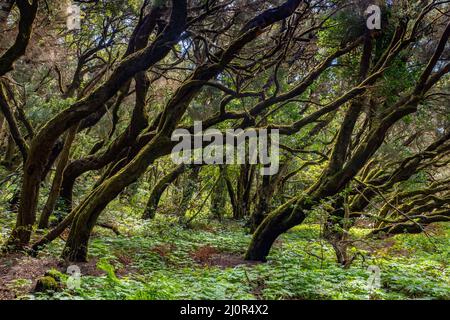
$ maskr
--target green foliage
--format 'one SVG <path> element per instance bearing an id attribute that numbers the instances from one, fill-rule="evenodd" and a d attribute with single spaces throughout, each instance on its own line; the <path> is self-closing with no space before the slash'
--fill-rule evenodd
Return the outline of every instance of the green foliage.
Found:
<path id="1" fill-rule="evenodd" d="M 34 126 L 34 127 L 38 127 L 49 120 L 58 113 L 67 108 L 76 100 L 72 99 L 63 99 L 59 97 L 53 97 L 48 100 L 42 98 L 38 96 L 33 96 L 29 104 L 29 108 L 27 114 L 28 117 Z"/>
<path id="2" fill-rule="evenodd" d="M 379 241 L 365 239 L 370 229 L 351 228 L 347 237 L 352 242 L 348 254 L 356 258 L 348 269 L 337 266 L 333 248 L 324 239 L 322 227 L 325 222 L 337 222 L 330 230 L 344 233 L 353 218 L 329 217 L 336 204 L 334 197 L 317 200 L 307 194 L 320 182 L 329 181 L 327 165 L 334 146 L 340 148 L 337 132 L 344 132 L 349 122 L 343 121 L 353 102 L 344 99 L 345 103 L 304 126 L 294 134 L 281 137 L 282 144 L 301 152 L 283 151 L 281 163 L 289 163 L 289 179 L 277 190 L 269 209 L 276 208 L 295 196 L 303 196 L 303 205 L 314 204 L 304 224 L 283 235 L 276 241 L 267 264 L 251 264 L 242 260 L 251 238 L 243 221 L 230 221 L 231 210 L 226 181 L 218 181 L 218 167 L 203 166 L 198 177 L 186 173 L 169 186 L 162 196 L 156 219 L 144 223 L 140 218 L 152 186 L 174 166 L 167 155 L 152 163 L 145 161 L 152 142 L 135 159 L 142 177 L 132 185 L 120 185 L 109 194 L 120 195 L 106 207 L 94 205 L 89 193 L 113 167 L 137 150 L 143 136 L 126 138 L 127 146 L 117 147 L 117 158 L 105 167 L 90 171 L 77 178 L 73 194 L 75 213 L 102 208 L 100 219 L 118 226 L 121 235 L 116 235 L 107 228 L 95 227 L 89 245 L 89 261 L 78 290 L 61 286 L 70 277 L 61 270 L 50 269 L 37 279 L 42 288 L 33 294 L 36 299 L 416 299 L 449 299 L 449 225 L 433 230 L 434 235 L 402 235 Z M 167 123 L 164 117 L 172 111 L 164 109 L 168 102 L 177 115 L 188 104 L 186 113 L 175 127 L 189 127 L 193 121 L 209 119 L 224 108 L 231 119 L 217 124 L 217 128 L 288 126 L 315 113 L 358 84 L 363 47 L 359 46 L 335 60 L 300 94 L 291 94 L 327 56 L 355 41 L 367 32 L 363 1 L 331 13 L 342 1 L 331 1 L 264 29 L 258 37 L 236 52 L 225 50 L 238 36 L 244 21 L 256 15 L 255 10 L 275 7 L 271 1 L 251 4 L 239 3 L 211 10 L 209 0 L 189 2 L 189 21 L 200 20 L 190 24 L 173 50 L 148 73 L 150 84 L 145 111 L 151 124 Z M 14 109 L 23 110 L 35 132 L 24 137 L 34 150 L 39 146 L 40 129 L 58 114 L 76 104 L 76 114 L 88 114 L 107 105 L 101 97 L 114 95 L 109 88 L 124 89 L 120 63 L 140 14 L 142 0 L 114 1 L 102 0 L 83 4 L 81 30 L 62 32 L 63 23 L 42 32 L 42 26 L 35 26 L 40 39 L 33 39 L 24 61 L 17 61 L 12 77 L 20 87 Z M 406 115 L 384 133 L 385 114 L 413 89 L 432 52 L 440 26 L 439 19 L 427 18 L 419 27 L 423 32 L 389 64 L 378 81 L 367 86 L 362 99 L 363 107 L 351 133 L 351 144 L 342 148 L 346 152 L 345 174 L 349 179 L 363 168 L 365 154 L 373 155 L 369 143 L 378 143 L 371 133 L 380 133 L 383 143 L 375 152 L 375 168 L 378 172 L 391 171 L 407 157 L 416 154 L 445 133 L 450 120 L 444 97 L 449 78 L 444 78 L 417 107 L 417 112 Z M 110 109 L 95 126 L 78 133 L 70 153 L 70 160 L 86 158 L 100 141 L 104 142 L 97 154 L 101 154 L 128 128 L 135 104 L 133 96 L 139 85 L 137 78 L 130 87 L 130 93 L 118 110 Z M 17 155 L 0 168 L 0 244 L 4 244 L 14 226 L 16 201 L 21 182 L 22 166 Z M 383 27 L 381 32 L 370 32 L 374 46 L 369 67 L 375 67 L 388 47 L 400 19 L 417 16 L 421 6 L 413 4 L 404 9 L 383 8 Z M 410 177 L 391 188 L 399 192 L 416 190 L 444 174 L 447 163 L 437 164 L 433 169 L 423 167 Z M 42 182 L 37 201 L 37 216 L 42 211 L 55 171 L 51 170 Z M 39 254 L 57 260 L 65 243 L 58 238 Z M 82 84 L 68 100 L 58 89 L 68 87 L 82 59 L 84 64 L 73 82 Z M 373 290 L 368 287 L 369 267 L 381 268 L 381 287 Z M 321 190 L 320 195 L 336 193 L 345 198 L 354 196 L 357 184 L 354 178 L 344 190 Z M 29 280 L 17 278 L 6 286 L 18 295 L 32 285 Z M 169 10 L 157 18 L 157 26 L 149 37 L 149 44 L 161 33 L 169 14 Z M 197 78 L 215 82 L 237 93 L 219 90 L 210 83 L 196 93 L 196 88 L 204 83 L 189 83 Z M 257 176 L 248 205 L 253 213 L 262 179 Z M 111 82 L 86 100 L 90 107 L 76 101 L 99 86 L 112 74 Z M 240 165 L 229 165 L 227 169 L 228 178 L 235 183 L 242 171 Z M 373 215 L 382 199 L 374 197 L 364 213 Z M 0 147 L 14 157 L 11 140 L 5 135 Z M 37 63 L 32 55 L 45 56 L 49 48 L 54 58 Z M 255 115 L 255 106 L 269 100 L 270 107 Z M 168 0 L 152 0 L 145 3 L 161 6 L 169 4 Z M 19 132 L 25 135 L 27 122 L 18 120 Z M 226 61 L 228 52 L 235 56 L 226 66 L 216 56 Z M 108 191 L 104 184 L 96 189 L 95 195 Z M 52 224 L 60 217 L 56 209 L 50 220 Z M 244 115 L 246 119 L 232 119 L 233 112 Z M 133 165 L 120 172 L 137 172 Z M 370 223 L 376 220 L 363 218 L 357 222 Z M 191 191 L 184 204 L 182 194 Z M 224 221 L 211 221 L 220 214 Z M 355 170 L 347 170 L 348 165 L 356 164 Z M 35 163 L 45 165 L 41 156 Z M 233 184 L 235 194 L 242 189 Z M 32 164 L 27 166 L 31 173 L 35 172 Z M 162 135 L 156 130 L 156 142 Z M 225 105 L 228 95 L 234 98 Z M 93 49 L 96 54 L 84 56 Z M 41 234 L 33 233 L 32 241 Z M 202 19 L 204 8 L 209 11 Z"/>
<path id="3" fill-rule="evenodd" d="M 250 240 L 250 236 L 245 234 L 241 225 L 224 221 L 224 227 L 212 222 L 207 226 L 200 224 L 194 225 L 193 229 L 184 229 L 168 219 L 160 217 L 130 231 L 130 236 L 110 237 L 103 235 L 94 239 L 91 246 L 91 260 L 99 258 L 97 268 L 105 274 L 101 276 L 83 276 L 80 290 L 53 294 L 52 299 L 132 299 L 147 300 L 170 299 L 398 299 L 450 299 L 450 290 L 448 273 L 449 237 L 450 229 L 448 225 L 435 236 L 432 244 L 425 235 L 399 235 L 394 238 L 376 242 L 369 248 L 362 246 L 354 249 L 359 255 L 350 268 L 344 269 L 336 264 L 333 249 L 320 238 L 320 227 L 312 223 L 294 228 L 277 243 L 266 264 L 240 264 L 223 267 L 219 265 L 199 263 L 195 255 L 206 247 L 216 254 L 235 257 L 242 256 Z M 366 287 L 369 276 L 367 268 L 372 265 L 378 266 L 381 271 L 381 288 L 371 291 Z M 367 231 L 354 228 L 353 233 L 362 236 Z M 39 299 L 47 298 L 38 294 Z"/>
<path id="4" fill-rule="evenodd" d="M 59 284 L 56 280 L 56 279 L 50 276 L 45 276 L 37 279 L 37 281 L 35 289 L 36 292 L 55 292 L 59 290 L 60 288 Z"/>

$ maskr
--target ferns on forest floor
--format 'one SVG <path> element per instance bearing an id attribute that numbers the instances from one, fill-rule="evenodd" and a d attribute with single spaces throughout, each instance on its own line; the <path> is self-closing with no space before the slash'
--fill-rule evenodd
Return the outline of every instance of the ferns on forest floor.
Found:
<path id="1" fill-rule="evenodd" d="M 206 230 L 198 229 L 185 229 L 160 220 L 149 223 L 133 235 L 117 237 L 100 236 L 94 239 L 91 245 L 91 259 L 102 258 L 98 266 L 107 273 L 102 276 L 83 276 L 81 289 L 74 292 L 65 291 L 53 294 L 52 298 L 115 299 L 304 299 L 450 299 L 448 259 L 449 239 L 447 235 L 450 229 L 443 227 L 444 233 L 437 235 L 432 249 L 425 235 L 402 235 L 378 243 L 374 251 L 359 249 L 362 258 L 358 258 L 349 269 L 343 269 L 335 263 L 334 254 L 330 246 L 319 239 L 319 227 L 315 225 L 303 225 L 284 235 L 270 257 L 268 263 L 227 267 L 199 264 L 195 259 L 195 252 L 207 246 L 215 250 L 203 250 L 203 254 L 215 254 L 220 253 L 243 254 L 251 238 L 232 224 L 227 228 Z M 369 293 L 367 287 L 368 265 L 377 265 L 381 271 L 381 288 Z M 50 297 L 42 294 L 36 298 L 48 299 Z"/>

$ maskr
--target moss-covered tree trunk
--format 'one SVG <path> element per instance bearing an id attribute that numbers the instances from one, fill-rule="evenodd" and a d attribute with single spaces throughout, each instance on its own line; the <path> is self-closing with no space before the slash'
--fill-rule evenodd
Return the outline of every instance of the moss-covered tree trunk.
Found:
<path id="1" fill-rule="evenodd" d="M 14 159 L 16 152 L 16 145 L 14 141 L 14 140 L 10 134 L 8 134 L 6 141 L 7 141 L 4 156 L 2 160 L 2 164 L 5 168 L 9 170 L 13 170 L 14 164 Z"/>
<path id="2" fill-rule="evenodd" d="M 133 77 L 137 74 L 148 69 L 167 55 L 185 27 L 185 22 L 181 21 L 183 16 L 183 0 L 173 0 L 174 3 L 170 23 L 151 45 L 133 55 L 123 59 L 121 63 L 115 68 L 106 82 L 95 90 L 87 97 L 77 102 L 51 119 L 36 135 L 30 145 L 29 156 L 24 166 L 24 171 L 19 211 L 16 226 L 10 236 L 8 243 L 9 247 L 20 249 L 27 245 L 30 239 L 32 229 L 36 219 L 36 211 L 41 179 L 45 170 L 49 155 L 58 138 L 74 125 L 98 111 L 106 102 L 113 98 L 120 89 Z"/>
<path id="3" fill-rule="evenodd" d="M 8 123 L 9 132 L 21 154 L 24 162 L 27 160 L 28 154 L 28 145 L 21 133 L 15 116 L 13 107 L 10 106 L 9 100 L 11 100 L 7 93 L 7 86 L 1 80 L 0 85 L 0 110 L 2 113 L 6 122 Z"/>
<path id="4" fill-rule="evenodd" d="M 61 184 L 63 178 L 63 174 L 69 160 L 70 155 L 70 151 L 78 130 L 78 125 L 73 126 L 67 134 L 64 144 L 63 150 L 61 152 L 57 163 L 55 172 L 52 184 L 49 195 L 45 204 L 38 223 L 38 228 L 43 229 L 48 229 L 49 219 L 54 209 L 59 196 Z"/>
<path id="5" fill-rule="evenodd" d="M 272 202 L 274 196 L 278 191 L 282 184 L 285 177 L 286 172 L 289 167 L 289 161 L 285 161 L 280 165 L 279 172 L 272 176 L 263 176 L 260 186 L 258 186 L 256 193 L 257 193 L 256 204 L 253 212 L 250 217 L 248 225 L 251 233 L 254 233 L 255 231 L 270 211 L 270 206 Z"/>
<path id="6" fill-rule="evenodd" d="M 19 10 L 20 14 L 20 18 L 18 26 L 18 32 L 14 44 L 0 56 L 0 76 L 3 76 L 13 69 L 14 64 L 21 56 L 25 54 L 31 35 L 34 21 L 36 17 L 38 8 L 39 0 L 32 0 L 31 4 L 28 0 L 14 0 Z M 13 1 L 7 0 L 4 11 L 0 11 L 4 18 L 2 19 L 7 19 L 12 7 Z M 0 20 L 0 28 L 4 21 Z"/>
<path id="7" fill-rule="evenodd" d="M 237 220 L 243 219 L 249 215 L 251 204 L 250 197 L 251 199 L 251 193 L 255 176 L 256 165 L 244 164 L 241 167 L 239 177 L 237 182 L 236 195 L 236 209 L 233 213 L 233 218 Z"/>
<path id="8" fill-rule="evenodd" d="M 157 181 L 156 185 L 152 189 L 143 214 L 142 219 L 154 219 L 159 203 L 161 197 L 164 192 L 187 168 L 187 165 L 183 164 L 180 164 L 171 171 L 166 175 Z"/>
<path id="9" fill-rule="evenodd" d="M 326 240 L 331 244 L 335 253 L 338 264 L 344 267 L 348 267 L 353 260 L 348 256 L 348 233 L 350 225 L 349 220 L 350 219 L 349 214 L 348 208 L 344 199 L 344 196 L 339 195 L 337 201 L 335 201 L 334 206 L 337 208 L 332 212 L 330 213 L 324 224 L 324 228 L 323 235 Z"/>
<path id="10" fill-rule="evenodd" d="M 299 199 L 292 199 L 272 212 L 264 219 L 255 232 L 245 257 L 247 260 L 262 261 L 266 261 L 268 255 L 273 244 L 278 237 L 293 227 L 303 222 L 306 217 L 303 210 L 308 210 L 313 205 L 304 199 L 306 198 L 301 198 Z"/>
<path id="11" fill-rule="evenodd" d="M 185 221 L 187 212 L 189 208 L 189 205 L 195 193 L 198 189 L 199 179 L 199 175 L 201 167 L 199 166 L 194 166 L 187 177 L 186 175 L 183 185 L 182 195 L 181 202 L 178 208 L 176 213 L 179 217 L 181 222 Z"/>
<path id="12" fill-rule="evenodd" d="M 246 44 L 258 37 L 264 28 L 293 14 L 301 0 L 290 0 L 276 8 L 267 10 L 247 23 L 242 30 L 241 35 L 225 49 L 217 54 L 217 62 L 210 64 L 204 64 L 197 68 L 192 74 L 176 91 L 165 107 L 160 119 L 156 133 L 135 158 L 116 174 L 105 181 L 89 194 L 73 212 L 74 219 L 66 245 L 63 251 L 63 258 L 73 261 L 85 261 L 87 257 L 87 249 L 90 235 L 98 217 L 106 206 L 111 201 L 127 186 L 138 179 L 147 169 L 150 164 L 159 157 L 170 152 L 173 146 L 170 137 L 192 101 L 198 94 L 206 82 L 220 74 Z M 187 6 L 186 1 L 179 0 L 173 5 L 171 22 L 175 21 L 179 28 L 173 28 L 181 33 L 185 26 L 187 14 Z"/>
<path id="13" fill-rule="evenodd" d="M 170 140 L 158 135 L 153 139 L 151 143 L 144 148 L 137 159 L 131 163 L 117 174 L 106 180 L 86 197 L 78 207 L 74 209 L 70 215 L 74 217 L 70 230 L 69 236 L 62 254 L 63 258 L 73 261 L 86 261 L 87 257 L 87 248 L 91 232 L 96 223 L 98 217 L 111 200 L 117 197 L 124 188 L 137 180 L 146 170 L 151 163 L 161 155 L 161 152 L 165 152 L 164 148 L 171 147 Z"/>
<path id="14" fill-rule="evenodd" d="M 0 149 L 2 148 L 5 134 L 6 130 L 5 122 L 5 118 L 4 118 L 3 114 L 0 113 Z"/>
<path id="15" fill-rule="evenodd" d="M 210 210 L 212 217 L 222 221 L 226 213 L 226 183 L 224 175 L 224 166 L 219 167 L 219 177 L 215 186 L 214 187 L 211 197 Z"/>

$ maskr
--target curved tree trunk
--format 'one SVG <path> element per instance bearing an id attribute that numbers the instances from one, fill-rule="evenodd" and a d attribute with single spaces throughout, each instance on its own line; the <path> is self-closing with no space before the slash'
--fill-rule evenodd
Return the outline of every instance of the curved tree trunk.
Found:
<path id="1" fill-rule="evenodd" d="M 16 145 L 13 138 L 9 133 L 6 140 L 6 148 L 4 156 L 2 160 L 2 165 L 9 170 L 13 170 L 14 164 L 14 159 L 16 152 L 15 145 L 16 147 Z"/>
<path id="2" fill-rule="evenodd" d="M 23 161 L 26 161 L 28 154 L 28 146 L 26 142 L 21 133 L 12 109 L 9 105 L 8 102 L 7 94 L 5 93 L 4 86 L 3 82 L 0 82 L 0 109 L 5 119 L 8 124 L 10 133 L 12 138 L 13 138 L 15 143 L 22 155 Z"/>
<path id="3" fill-rule="evenodd" d="M 245 256 L 245 260 L 260 261 L 266 261 L 268 255 L 273 244 L 278 237 L 293 227 L 303 222 L 306 217 L 303 210 L 307 210 L 311 208 L 311 204 L 303 198 L 297 199 L 294 198 L 275 210 L 266 217 L 256 230 Z"/>
<path id="4" fill-rule="evenodd" d="M 167 188 L 171 184 L 187 169 L 187 165 L 181 164 L 175 168 L 170 172 L 166 175 L 157 181 L 156 185 L 153 187 L 142 217 L 144 219 L 153 219 L 155 216 L 157 208 L 158 208 L 160 199 L 162 195 Z"/>
<path id="5" fill-rule="evenodd" d="M 250 200 L 251 192 L 255 175 L 256 165 L 244 164 L 241 168 L 237 185 L 237 191 L 236 198 L 237 196 L 236 206 L 236 210 L 233 215 L 233 219 L 239 220 L 244 218 L 248 216 L 250 209 L 251 204 Z"/>
<path id="6" fill-rule="evenodd" d="M 250 232 L 254 233 L 259 226 L 270 211 L 270 207 L 273 198 L 287 177 L 286 172 L 289 167 L 290 158 L 288 158 L 288 161 L 283 162 L 280 166 L 278 173 L 272 176 L 263 176 L 261 185 L 257 189 L 257 201 L 253 213 L 250 217 L 249 222 Z"/>
<path id="7" fill-rule="evenodd" d="M 264 176 L 260 188 L 258 188 L 258 197 L 256 205 L 253 213 L 250 217 L 249 225 L 250 227 L 250 232 L 253 233 L 261 223 L 264 219 L 268 211 L 270 202 L 273 195 L 273 190 L 271 186 L 271 180 L 269 176 Z"/>
<path id="8" fill-rule="evenodd" d="M 113 72 L 107 81 L 84 99 L 78 101 L 73 105 L 60 113 L 48 122 L 39 132 L 33 140 L 30 146 L 29 156 L 24 166 L 24 171 L 19 211 L 16 226 L 9 238 L 8 247 L 12 248 L 21 249 L 29 243 L 32 229 L 36 219 L 36 211 L 41 179 L 43 175 L 48 156 L 59 136 L 71 127 L 97 111 L 109 100 L 135 75 L 149 68 L 167 55 L 185 27 L 185 23 L 180 21 L 176 15 L 182 15 L 183 6 L 178 4 L 181 0 L 174 0 L 171 21 L 162 34 L 156 38 L 152 44 L 123 60 Z"/>
<path id="9" fill-rule="evenodd" d="M 186 214 L 193 196 L 197 188 L 200 170 L 201 166 L 195 166 L 191 171 L 189 175 L 185 179 L 183 185 L 183 189 L 181 202 L 177 214 L 182 222 L 185 218 Z"/>
<path id="10" fill-rule="evenodd" d="M 68 162 L 70 155 L 70 151 L 78 129 L 78 125 L 76 125 L 72 128 L 71 128 L 67 134 L 62 152 L 60 153 L 53 181 L 48 198 L 45 204 L 42 212 L 40 218 L 38 226 L 39 229 L 44 229 L 48 228 L 49 219 L 55 207 L 56 202 L 57 202 L 62 181 L 64 171 Z"/>
<path id="11" fill-rule="evenodd" d="M 1 115 L 0 113 L 0 147 L 1 149 L 2 145 L 6 129 L 5 128 L 5 118 L 2 113 Z"/>
<path id="12" fill-rule="evenodd" d="M 24 55 L 31 36 L 33 24 L 37 13 L 39 0 L 33 0 L 31 4 L 28 0 L 15 0 L 20 12 L 20 17 L 18 29 L 19 29 L 17 36 L 14 43 L 4 54 L 0 56 L 0 76 L 3 76 L 13 69 L 14 63 L 23 55 Z M 6 10 L 9 10 L 8 15 L 6 11 L 0 11 L 4 16 L 8 16 L 12 6 L 12 1 L 8 0 L 6 4 Z"/>
<path id="13" fill-rule="evenodd" d="M 210 209 L 212 217 L 222 221 L 226 213 L 226 183 L 224 175 L 224 166 L 221 166 L 219 170 L 219 177 L 215 186 L 214 187 L 211 197 L 211 202 Z"/>
<path id="14" fill-rule="evenodd" d="M 70 261 L 86 261 L 87 257 L 87 248 L 91 232 L 96 223 L 98 217 L 111 200 L 117 197 L 124 188 L 137 180 L 147 169 L 149 165 L 163 153 L 168 152 L 164 149 L 168 147 L 171 149 L 170 140 L 157 135 L 148 146 L 141 151 L 140 157 L 135 159 L 117 174 L 106 180 L 86 197 L 79 206 L 72 211 L 70 215 L 74 217 L 68 238 L 62 256 Z"/>
<path id="15" fill-rule="evenodd" d="M 198 94 L 206 82 L 220 74 L 246 44 L 258 37 L 262 29 L 293 14 L 301 0 L 289 0 L 279 7 L 268 10 L 250 21 L 243 29 L 240 37 L 217 55 L 218 59 L 217 63 L 202 65 L 194 71 L 190 78 L 183 83 L 168 102 L 163 112 L 155 135 L 152 139 L 140 152 L 137 156 L 115 175 L 106 180 L 91 193 L 74 211 L 75 216 L 66 245 L 63 251 L 63 258 L 73 261 L 85 261 L 87 257 L 87 249 L 90 235 L 98 217 L 106 206 L 112 200 L 127 186 L 138 179 L 157 158 L 173 149 L 170 137 L 192 101 Z M 178 19 L 179 35 L 185 26 L 187 13 L 186 2 L 179 0 L 173 7 L 171 21 Z"/>
<path id="16" fill-rule="evenodd" d="M 406 115 L 413 113 L 417 110 L 418 98 L 413 96 L 405 104 L 406 107 L 398 112 L 393 113 L 386 119 L 370 132 L 364 142 L 358 148 L 352 157 L 346 164 L 343 169 L 336 173 L 332 170 L 325 169 L 324 173 L 316 184 L 309 189 L 306 196 L 299 198 L 294 198 L 268 215 L 257 229 L 245 257 L 250 260 L 254 260 L 265 261 L 269 253 L 270 249 L 277 237 L 291 228 L 303 222 L 305 218 L 305 213 L 322 200 L 334 196 L 343 190 L 351 180 L 361 170 L 382 144 L 385 138 L 387 132 L 391 126 Z M 326 174 L 332 171 L 332 175 Z"/>

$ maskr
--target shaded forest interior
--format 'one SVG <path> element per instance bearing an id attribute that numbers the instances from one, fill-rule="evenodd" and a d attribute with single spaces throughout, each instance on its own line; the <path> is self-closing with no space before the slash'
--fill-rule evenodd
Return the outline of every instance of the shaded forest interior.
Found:
<path id="1" fill-rule="evenodd" d="M 450 1 L 306 0 L 92 0 L 86 1 L 0 0 L 0 299 L 411 299 L 415 298 L 450 299 L 450 77 Z M 194 135 L 198 122 L 219 141 L 229 132 L 268 132 L 271 163 L 262 163 L 246 157 L 242 163 L 215 163 L 192 161 L 195 154 L 208 152 L 209 138 L 199 142 L 184 163 L 176 162 L 176 131 Z M 69 271 L 73 266 L 82 277 L 74 287 Z M 244 138 L 239 146 L 250 153 L 253 140 Z M 267 165 L 277 168 L 268 174 Z"/>

